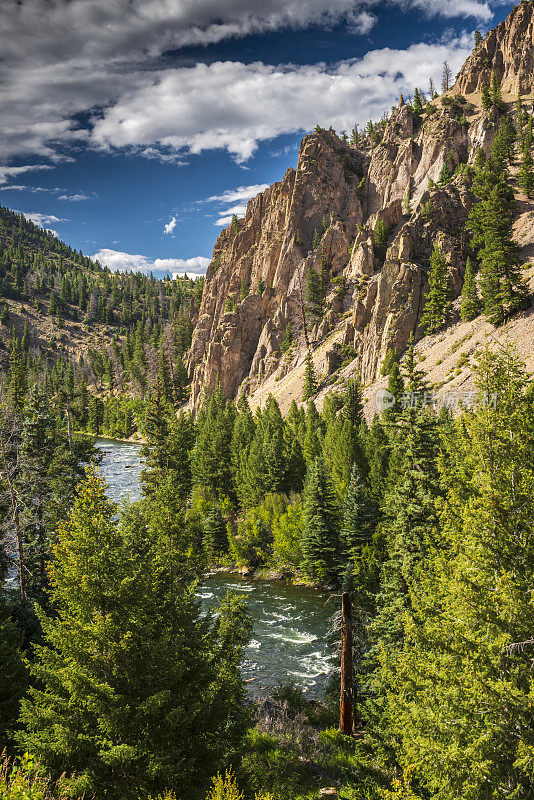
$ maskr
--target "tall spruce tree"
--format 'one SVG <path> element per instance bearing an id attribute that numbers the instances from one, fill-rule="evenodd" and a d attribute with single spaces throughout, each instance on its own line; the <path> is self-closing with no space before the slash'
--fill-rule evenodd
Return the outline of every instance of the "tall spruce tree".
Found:
<path id="1" fill-rule="evenodd" d="M 154 505 L 149 516 L 139 515 L 134 506 L 122 524 L 116 518 L 117 508 L 106 498 L 104 485 L 92 475 L 83 487 L 67 521 L 61 526 L 51 568 L 52 597 L 58 614 L 43 621 L 46 643 L 38 652 L 31 671 L 38 682 L 22 705 L 23 730 L 18 736 L 21 745 L 36 756 L 54 779 L 64 772 L 75 773 L 71 783 L 73 793 L 87 792 L 98 798 L 136 798 L 176 790 L 184 798 L 197 797 L 224 758 L 236 745 L 246 723 L 239 665 L 241 649 L 250 632 L 240 601 L 230 598 L 221 606 L 219 618 L 214 622 L 202 618 L 194 594 L 194 573 L 188 560 L 189 545 L 183 525 L 168 532 L 167 515 Z"/>
<path id="2" fill-rule="evenodd" d="M 441 514 L 441 527 L 445 541 L 419 575 L 419 590 L 411 596 L 416 623 L 406 627 L 406 646 L 396 662 L 389 701 L 401 766 L 409 767 L 416 783 L 433 797 L 460 797 L 466 800 L 489 800 L 498 796 L 529 797 L 533 791 L 534 739 L 532 720 L 532 647 L 533 610 L 530 597 L 534 571 L 534 471 L 534 422 L 531 389 L 525 394 L 526 377 L 523 366 L 509 347 L 498 352 L 486 350 L 479 363 L 476 380 L 480 403 L 455 424 L 441 472 L 446 495 Z"/>
<path id="3" fill-rule="evenodd" d="M 0 663 L 2 667 L 0 671 L 0 739 L 3 749 L 9 745 L 11 750 L 12 739 L 19 711 L 20 702 L 27 688 L 28 678 L 22 651 L 23 639 L 21 633 L 12 619 L 11 613 L 4 597 L 0 595 Z"/>
<path id="4" fill-rule="evenodd" d="M 303 569 L 308 576 L 322 584 L 329 583 L 336 580 L 340 564 L 338 519 L 333 490 L 326 473 L 324 462 L 319 456 L 309 467 L 303 497 L 303 529 L 301 545 L 303 560 Z"/>
<path id="5" fill-rule="evenodd" d="M 437 507 L 436 502 L 442 492 L 437 465 L 439 443 L 437 418 L 430 408 L 423 405 L 427 389 L 424 373 L 416 366 L 415 352 L 412 338 L 407 351 L 404 364 L 406 394 L 410 401 L 396 420 L 391 434 L 392 454 L 388 489 L 383 503 L 381 528 L 387 548 L 386 558 L 382 567 L 380 589 L 377 599 L 377 614 L 370 626 L 371 648 L 366 658 L 367 684 L 372 696 L 368 711 L 382 729 L 385 740 L 392 734 L 386 698 L 391 688 L 391 671 L 402 648 L 407 620 L 411 620 L 411 593 L 417 589 L 421 565 L 425 564 L 436 543 Z"/>
<path id="6" fill-rule="evenodd" d="M 486 163 L 483 168 L 477 171 L 473 185 L 473 191 L 478 200 L 470 210 L 467 227 L 471 234 L 471 244 L 477 251 L 477 257 L 480 263 L 480 273 L 479 284 L 486 315 L 493 324 L 499 325 L 504 321 L 506 314 L 518 309 L 526 298 L 526 289 L 520 271 L 518 260 L 518 251 L 512 237 L 512 216 L 509 187 L 504 176 L 493 169 L 492 164 Z"/>
<path id="7" fill-rule="evenodd" d="M 466 263 L 463 287 L 462 288 L 460 314 L 462 321 L 469 321 L 475 319 L 480 313 L 482 306 L 478 293 L 475 275 L 471 259 L 468 258 Z"/>
<path id="8" fill-rule="evenodd" d="M 343 526 L 341 532 L 341 548 L 345 558 L 350 558 L 354 565 L 356 573 L 360 572 L 366 559 L 370 560 L 370 553 L 374 532 L 378 519 L 376 507 L 370 496 L 367 488 L 356 466 L 352 470 L 346 493 L 343 508 Z"/>
<path id="9" fill-rule="evenodd" d="M 210 563 L 214 563 L 223 554 L 228 551 L 228 540 L 226 530 L 226 525 L 219 506 L 215 504 L 204 522 L 203 541 L 203 545 Z"/>
<path id="10" fill-rule="evenodd" d="M 450 294 L 448 270 L 447 263 L 436 240 L 430 259 L 429 287 L 421 319 L 421 326 L 429 333 L 434 333 L 447 322 L 450 311 Z"/>
<path id="11" fill-rule="evenodd" d="M 525 145 L 522 150 L 521 155 L 521 161 L 518 176 L 518 183 L 524 194 L 529 198 L 534 194 L 534 172 L 531 148 Z"/>
<path id="12" fill-rule="evenodd" d="M 314 365 L 313 362 L 313 358 L 310 350 L 308 350 L 306 356 L 302 396 L 302 400 L 305 402 L 315 395 L 317 392 L 317 385 Z"/>

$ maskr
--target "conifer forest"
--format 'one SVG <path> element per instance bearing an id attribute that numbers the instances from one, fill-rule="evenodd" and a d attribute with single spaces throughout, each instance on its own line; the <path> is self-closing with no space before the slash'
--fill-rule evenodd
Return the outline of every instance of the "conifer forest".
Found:
<path id="1" fill-rule="evenodd" d="M 348 133 L 319 125 L 301 143 L 297 167 L 268 189 L 259 185 L 244 212 L 230 210 L 203 276 L 114 269 L 70 246 L 24 214 L 0 205 L 0 800 L 527 800 L 534 797 L 534 137 L 534 3 L 516 5 L 495 29 L 473 35 L 464 65 L 438 64 L 442 85 L 415 86 L 388 111 Z M 241 672 L 255 624 L 244 592 L 232 591 L 205 610 L 200 591 L 208 575 L 232 575 L 232 580 L 304 587 L 323 597 L 332 619 L 324 635 L 331 665 L 313 696 L 291 676 L 267 694 L 254 689 Z M 105 438 L 138 444 L 142 464 L 139 499 L 112 500 L 100 467 Z"/>

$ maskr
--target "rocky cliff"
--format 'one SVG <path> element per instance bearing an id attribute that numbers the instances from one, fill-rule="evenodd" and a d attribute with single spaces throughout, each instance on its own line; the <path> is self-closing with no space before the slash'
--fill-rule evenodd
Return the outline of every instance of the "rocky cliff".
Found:
<path id="1" fill-rule="evenodd" d="M 197 406 L 205 386 L 210 391 L 219 380 L 228 398 L 244 393 L 259 403 L 267 390 L 278 394 L 283 406 L 299 395 L 296 387 L 284 394 L 282 386 L 299 385 L 305 353 L 311 348 L 323 386 L 331 385 L 339 373 L 356 375 L 367 387 L 377 380 L 388 347 L 403 351 L 411 333 L 421 340 L 419 325 L 427 285 L 429 256 L 436 240 L 447 258 L 454 295 L 459 296 L 469 247 L 464 225 L 473 201 L 464 166 L 472 163 L 479 148 L 488 153 L 499 125 L 499 109 L 483 111 L 479 95 L 495 74 L 501 82 L 503 97 L 509 104 L 533 90 L 534 26 L 533 3 L 520 5 L 478 45 L 458 75 L 454 88 L 441 97 L 432 99 L 419 114 L 401 98 L 386 123 L 350 144 L 331 130 L 318 130 L 302 140 L 296 170 L 289 169 L 283 179 L 249 202 L 245 218 L 220 233 L 208 271 L 189 358 L 192 377 L 192 404 Z M 320 314 L 311 309 L 307 295 L 312 270 L 325 293 Z M 377 249 L 373 232 L 380 218 L 388 234 L 386 245 Z M 534 236 L 528 225 L 522 225 L 526 262 Z M 531 202 L 522 197 L 519 211 L 529 219 Z M 452 179 L 445 183 L 439 180 L 444 165 Z M 532 99 L 523 97 L 527 110 L 532 111 Z"/>

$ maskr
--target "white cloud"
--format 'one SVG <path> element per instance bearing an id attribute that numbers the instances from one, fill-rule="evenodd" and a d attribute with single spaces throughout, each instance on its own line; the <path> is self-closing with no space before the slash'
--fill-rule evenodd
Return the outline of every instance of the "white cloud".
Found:
<path id="1" fill-rule="evenodd" d="M 222 216 L 218 218 L 214 224 L 217 226 L 227 226 L 232 220 L 234 214 L 237 218 L 245 216 L 246 210 L 246 205 L 238 205 L 229 208 L 224 211 Z"/>
<path id="2" fill-rule="evenodd" d="M 207 202 L 212 202 L 231 203 L 245 200 L 249 200 L 269 187 L 269 184 L 255 184 L 257 185 L 241 186 L 234 189 L 225 190 L 222 194 L 213 196 L 207 198 Z"/>
<path id="3" fill-rule="evenodd" d="M 0 166 L 0 184 L 5 184 L 11 178 L 30 171 L 51 169 L 52 167 L 48 165 L 39 164 L 35 165 L 13 166 Z M 9 188 L 24 188 L 26 187 L 17 186 Z"/>
<path id="4" fill-rule="evenodd" d="M 50 224 L 61 222 L 68 222 L 68 220 L 63 218 L 58 218 L 57 216 L 50 214 L 46 214 L 38 212 L 16 212 L 18 213 L 22 213 L 25 218 L 31 221 L 38 226 L 44 228 Z M 55 232 L 54 230 L 54 234 L 57 235 Z"/>
<path id="5" fill-rule="evenodd" d="M 198 256 L 187 259 L 175 258 L 157 258 L 152 260 L 140 254 L 132 254 L 107 248 L 103 248 L 90 257 L 113 271 L 125 272 L 130 271 L 146 273 L 188 273 L 203 275 L 210 262 L 209 258 Z"/>
<path id="6" fill-rule="evenodd" d="M 83 201 L 87 200 L 92 199 L 89 195 L 83 194 L 64 194 L 60 195 L 58 199 L 61 200 L 75 202 Z"/>
<path id="7" fill-rule="evenodd" d="M 177 222 L 176 218 L 174 215 L 171 220 L 164 226 L 164 233 L 167 235 L 172 234 L 176 226 Z"/>
<path id="8" fill-rule="evenodd" d="M 470 51 L 470 40 L 467 36 L 444 43 L 434 44 L 417 43 L 403 51 L 386 48 L 369 52 L 361 59 L 342 62 L 333 68 L 327 68 L 324 64 L 271 66 L 262 63 L 218 62 L 191 67 L 160 71 L 157 80 L 146 77 L 142 86 L 126 94 L 95 123 L 92 140 L 105 148 L 134 147 L 151 143 L 174 149 L 178 152 L 195 153 L 218 148 L 225 149 L 241 162 L 253 155 L 259 142 L 284 134 L 311 130 L 316 123 L 342 130 L 380 116 L 403 93 L 411 93 L 415 86 L 426 87 L 429 77 L 439 80 L 443 60 L 448 60 L 454 72 L 458 69 Z"/>
<path id="9" fill-rule="evenodd" d="M 222 194 L 209 197 L 205 202 L 216 202 L 222 205 L 226 205 L 237 202 L 239 204 L 222 209 L 218 213 L 218 219 L 213 223 L 217 226 L 227 226 L 231 221 L 234 213 L 238 218 L 244 216 L 246 212 L 246 203 L 242 202 L 250 200 L 258 194 L 268 188 L 269 184 L 254 184 L 256 185 L 242 186 L 233 189 L 225 190 Z"/>
<path id="10" fill-rule="evenodd" d="M 205 45 L 226 39 L 314 25 L 331 25 L 344 19 L 355 33 L 367 33 L 375 22 L 374 10 L 379 0 L 187 0 L 27 0 L 20 2 L 3 2 L 0 18 L 1 59 L 0 64 L 0 101 L 2 105 L 0 159 L 31 152 L 55 160 L 63 158 L 61 145 L 93 143 L 114 146 L 137 146 L 146 157 L 181 163 L 179 152 L 199 152 L 205 148 L 224 147 L 241 159 L 253 152 L 257 141 L 281 130 L 307 129 L 308 125 L 296 125 L 296 112 L 289 120 L 286 108 L 278 125 L 269 123 L 258 107 L 266 90 L 267 109 L 271 109 L 278 84 L 282 89 L 277 111 L 287 102 L 287 89 L 293 75 L 296 90 L 302 87 L 297 76 L 309 68 L 294 67 L 250 69 L 230 63 L 226 69 L 212 65 L 189 73 L 183 70 L 161 70 L 160 54 L 185 45 Z M 480 24 L 491 20 L 490 3 L 483 0 L 393 0 L 392 5 L 417 11 L 425 16 L 472 17 Z M 104 114 L 94 138 L 75 115 L 91 113 Z M 233 87 L 226 83 L 218 96 L 216 88 L 224 78 L 238 78 L 238 97 L 225 108 Z M 172 108 L 165 114 L 162 105 L 165 98 L 176 99 L 176 113 L 181 119 L 176 133 L 169 123 L 174 122 Z M 180 89 L 181 78 L 210 90 L 207 97 L 191 98 L 192 85 Z M 295 109 L 318 110 L 328 95 L 315 96 L 316 108 L 309 109 L 310 91 Z M 229 117 L 237 109 L 247 128 L 241 137 L 236 135 L 239 119 L 233 124 Z M 241 100 L 244 94 L 256 96 L 249 114 Z M 156 118 L 152 120 L 152 97 L 156 104 Z M 194 111 L 191 121 L 180 112 Z M 131 120 L 122 114 L 131 110 L 135 113 Z M 244 85 L 245 71 L 251 84 Z M 290 104 L 299 98 L 292 94 Z"/>

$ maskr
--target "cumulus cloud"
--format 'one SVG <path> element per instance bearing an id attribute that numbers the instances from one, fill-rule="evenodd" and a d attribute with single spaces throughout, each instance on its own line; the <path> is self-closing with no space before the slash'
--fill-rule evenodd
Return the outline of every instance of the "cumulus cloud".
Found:
<path id="1" fill-rule="evenodd" d="M 57 216 L 50 214 L 46 214 L 38 212 L 17 212 L 22 213 L 25 218 L 31 221 L 35 224 L 40 227 L 46 228 L 48 225 L 60 222 L 68 222 L 68 220 L 63 218 L 58 218 Z"/>
<path id="2" fill-rule="evenodd" d="M 174 215 L 169 222 L 164 226 L 164 233 L 167 235 L 172 234 L 176 226 L 177 222 L 176 218 Z"/>
<path id="3" fill-rule="evenodd" d="M 243 159 L 252 153 L 258 140 L 269 137 L 271 129 L 294 130 L 296 119 L 284 120 L 277 126 L 268 124 L 254 102 L 255 113 L 248 113 L 238 98 L 227 113 L 224 105 L 233 86 L 227 85 L 219 98 L 215 90 L 220 81 L 236 75 L 240 83 L 240 98 L 246 93 L 244 65 L 212 66 L 190 72 L 161 70 L 160 55 L 186 45 L 205 45 L 226 39 L 313 25 L 330 25 L 343 20 L 357 33 L 367 33 L 375 22 L 374 9 L 379 0 L 178 0 L 49 0 L 4 1 L 0 18 L 2 57 L 0 64 L 0 100 L 2 104 L 2 134 L 0 138 L 0 159 L 25 153 L 61 159 L 64 144 L 98 144 L 106 146 L 137 146 L 146 157 L 180 162 L 179 151 L 194 152 L 221 146 Z M 482 24 L 492 17 L 489 3 L 483 0 L 393 0 L 399 6 L 442 17 L 470 17 Z M 257 68 L 248 73 L 248 94 L 254 94 L 254 79 L 260 95 L 269 81 L 273 88 L 266 93 L 269 108 L 278 82 L 283 88 L 279 110 L 286 97 L 291 74 L 298 89 L 300 68 Z M 189 123 L 183 116 L 176 135 L 168 125 L 173 119 L 171 108 L 166 116 L 161 107 L 165 97 L 176 98 L 178 108 L 195 112 Z M 237 109 L 244 118 L 246 130 L 237 142 L 229 116 Z M 81 124 L 78 116 L 94 114 L 100 118 L 94 138 L 90 126 Z M 193 84 L 208 90 L 209 98 L 192 99 Z M 315 108 L 319 108 L 328 95 L 314 96 Z M 152 122 L 152 97 L 157 105 L 157 118 Z M 131 128 L 123 113 L 134 112 Z M 189 85 L 180 91 L 179 81 L 187 78 Z M 149 100 L 143 109 L 139 103 Z"/>
<path id="4" fill-rule="evenodd" d="M 215 202 L 222 206 L 227 206 L 225 209 L 221 208 L 218 213 L 218 219 L 213 223 L 217 226 L 227 226 L 231 221 L 234 214 L 238 217 L 244 216 L 246 212 L 246 202 L 254 197 L 261 192 L 268 188 L 269 184 L 253 184 L 255 185 L 243 186 L 232 189 L 225 190 L 222 194 L 208 197 L 206 201 L 201 201 L 210 203 Z M 239 203 L 236 205 L 230 205 L 233 203 Z"/>
<path id="5" fill-rule="evenodd" d="M 140 254 L 132 254 L 107 248 L 103 248 L 90 257 L 113 271 L 126 272 L 130 271 L 148 274 L 152 272 L 157 273 L 177 273 L 182 274 L 186 272 L 196 275 L 203 275 L 210 262 L 209 258 L 198 256 L 187 259 L 175 258 L 161 258 L 151 259 Z"/>
<path id="6" fill-rule="evenodd" d="M 59 196 L 58 199 L 61 200 L 73 202 L 78 202 L 87 200 L 92 199 L 91 196 L 81 193 L 79 194 L 64 194 Z"/>
<path id="7" fill-rule="evenodd" d="M 49 165 L 37 164 L 35 165 L 11 166 L 0 166 L 0 184 L 5 184 L 12 178 L 30 171 L 41 170 L 47 170 L 53 168 Z M 25 188 L 25 187 L 18 185 L 10 187 L 15 189 Z"/>
<path id="8" fill-rule="evenodd" d="M 221 194 L 208 197 L 206 202 L 211 202 L 232 203 L 240 201 L 249 200 L 269 187 L 269 184 L 254 184 L 256 185 L 242 186 L 232 189 L 226 190 Z"/>
<path id="9" fill-rule="evenodd" d="M 469 53 L 471 44 L 467 36 L 444 43 L 433 44 L 417 43 L 404 50 L 386 48 L 369 52 L 361 59 L 342 62 L 331 69 L 323 64 L 272 66 L 261 63 L 219 62 L 161 71 L 156 79 L 145 77 L 145 84 L 126 94 L 96 122 L 92 136 L 94 142 L 105 148 L 129 147 L 154 143 L 183 152 L 198 153 L 212 149 L 225 149 L 242 163 L 255 152 L 259 141 L 271 139 L 279 135 L 313 129 L 315 123 L 344 130 L 378 116 L 402 94 L 412 91 L 414 86 L 426 87 L 430 76 L 438 81 L 443 60 L 448 60 L 453 70 L 458 69 Z"/>

